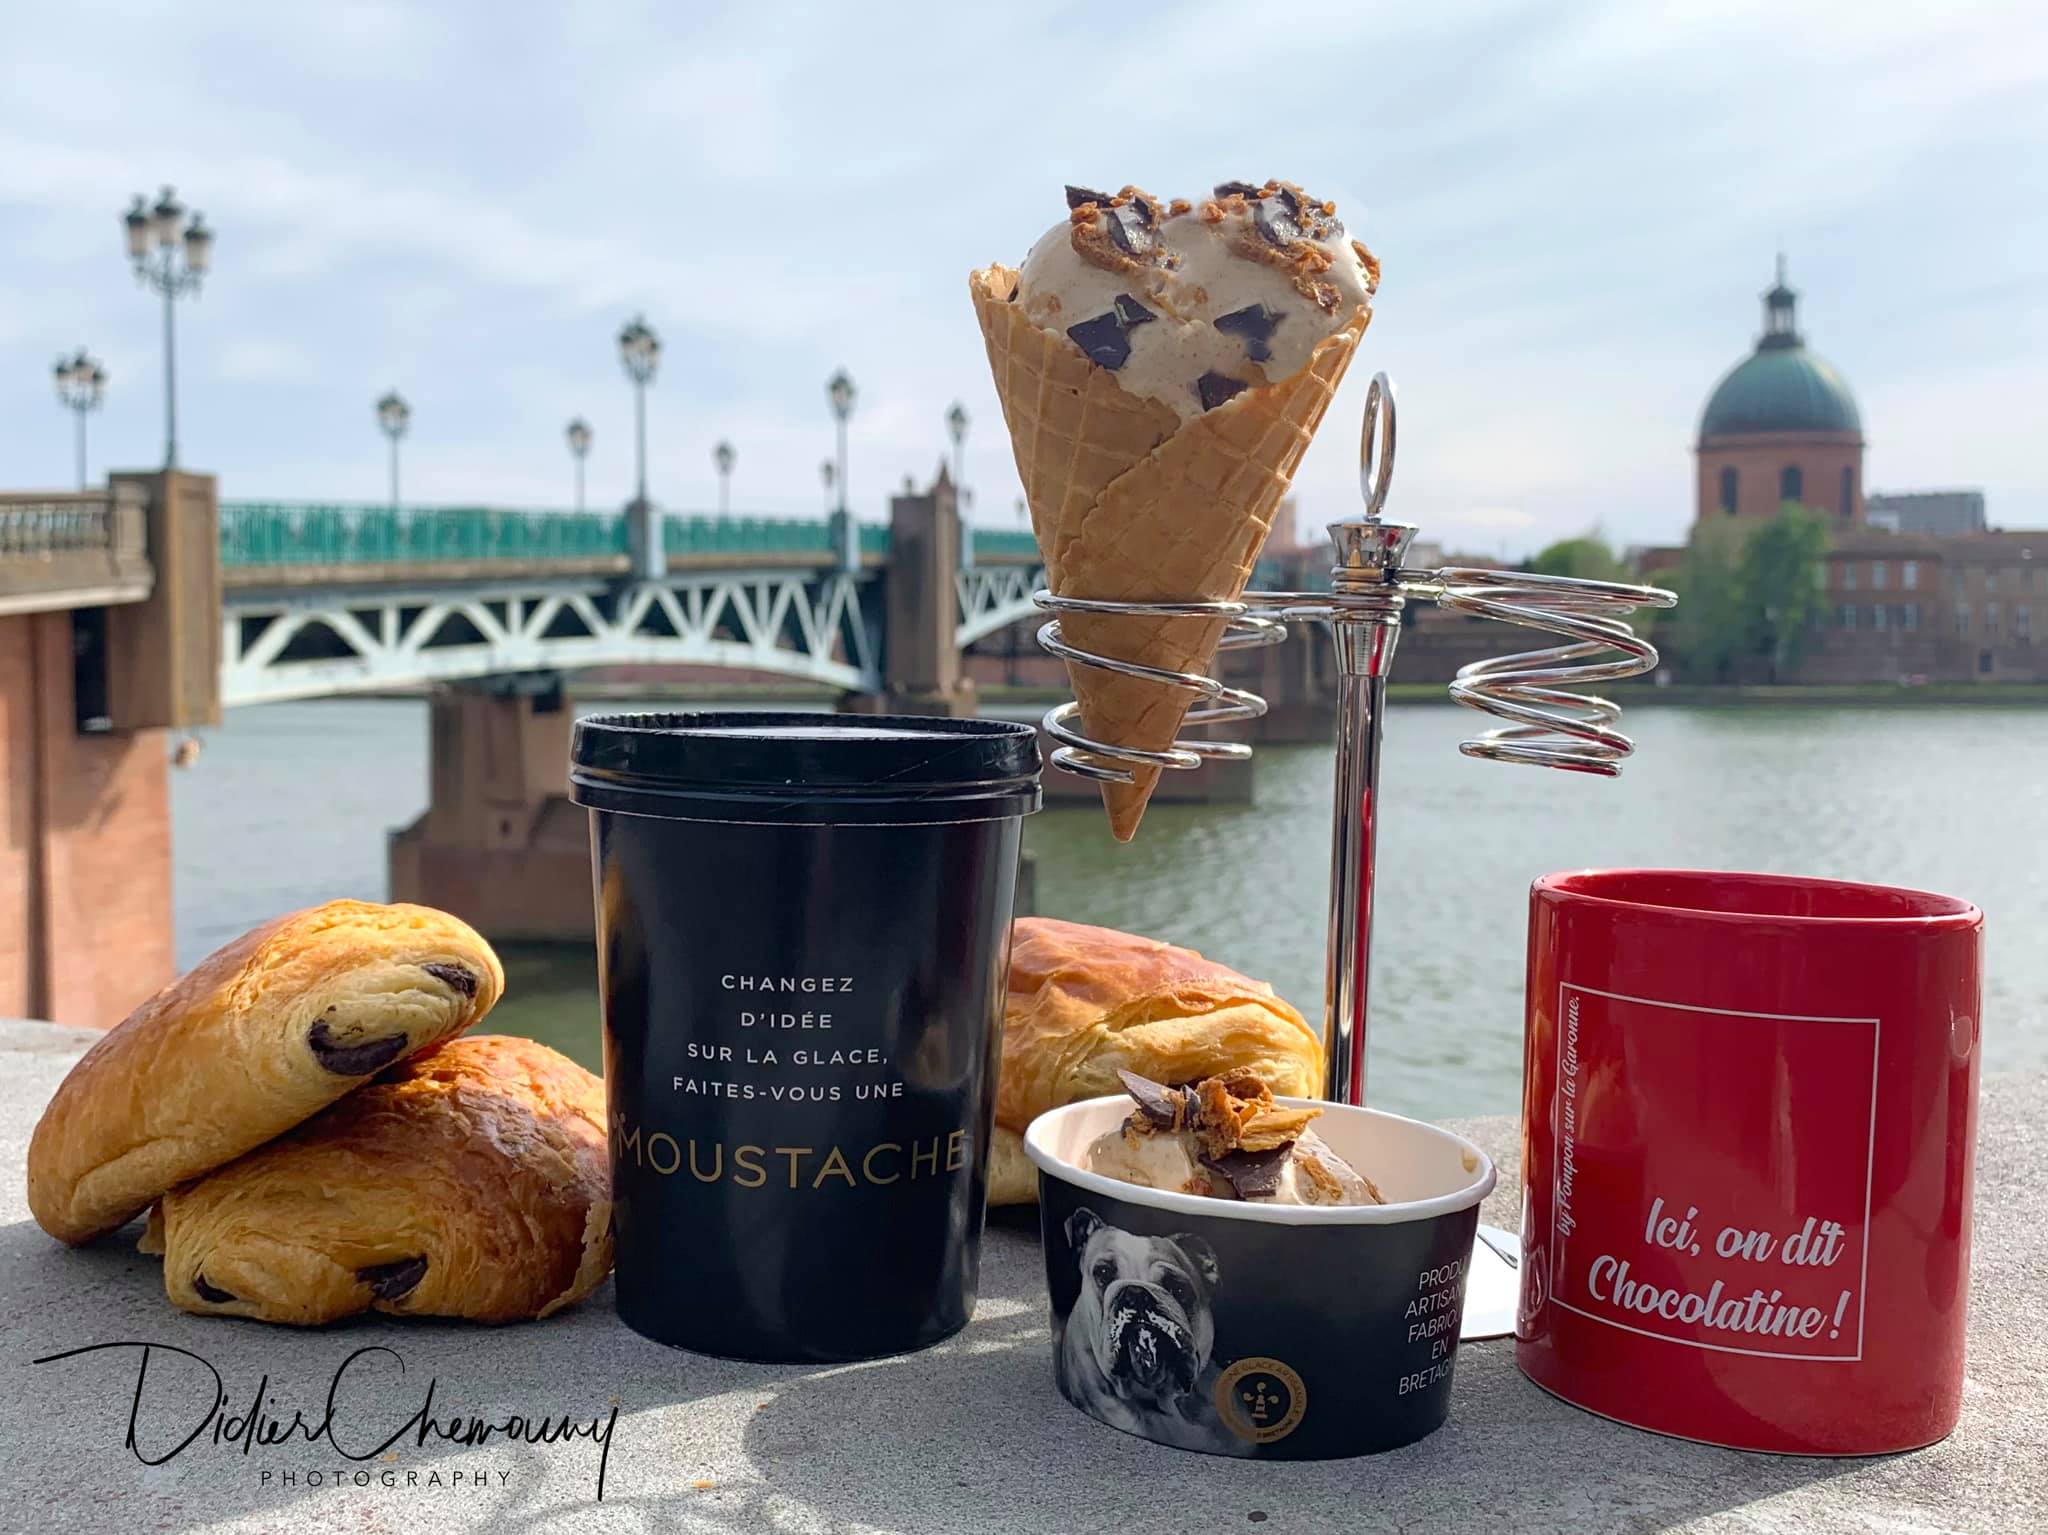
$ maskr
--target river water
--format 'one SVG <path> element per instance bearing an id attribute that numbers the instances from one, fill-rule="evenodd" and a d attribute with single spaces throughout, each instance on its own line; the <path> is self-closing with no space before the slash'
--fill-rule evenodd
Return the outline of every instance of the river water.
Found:
<path id="1" fill-rule="evenodd" d="M 1972 899 L 1986 911 L 1988 962 L 1983 1018 L 1987 1070 L 2048 1063 L 2048 711 L 2010 707 L 1646 707 L 1630 713 L 1639 752 L 1617 781 L 1471 761 L 1454 749 L 1477 718 L 1447 705 L 1395 704 L 1387 722 L 1370 1040 L 1370 1099 L 1378 1106 L 1424 1116 L 1510 1112 L 1518 1105 L 1526 885 L 1538 874 L 1581 865 L 1678 865 L 1813 874 L 1919 886 Z M 385 833 L 417 816 L 426 798 L 426 705 L 412 700 L 340 699 L 239 709 L 206 737 L 199 762 L 172 777 L 178 955 L 185 966 L 273 913 L 343 896 L 385 897 Z M 1269 981 L 1313 1019 L 1320 1014 L 1331 770 L 1328 747 L 1260 748 L 1253 806 L 1155 806 L 1134 845 L 1117 847 L 1094 808 L 1043 812 L 1026 825 L 1043 913 L 1132 929 L 1192 946 Z M 508 995 L 489 1026 L 539 1037 L 598 1067 L 594 960 L 583 950 L 531 946 L 507 951 Z"/>

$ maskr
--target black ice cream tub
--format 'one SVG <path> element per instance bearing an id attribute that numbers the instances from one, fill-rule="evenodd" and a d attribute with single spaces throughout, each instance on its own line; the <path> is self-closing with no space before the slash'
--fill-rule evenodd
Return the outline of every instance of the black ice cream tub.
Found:
<path id="1" fill-rule="evenodd" d="M 590 717 L 574 728 L 570 795 L 591 811 L 619 1314 L 638 1333 L 701 1352 L 774 1361 L 859 1360 L 931 1344 L 964 1326 L 974 1302 L 1021 820 L 1039 805 L 1037 744 L 1032 726 L 991 721 L 762 713 L 685 713 Z"/>
<path id="2" fill-rule="evenodd" d="M 1105 1424 L 1171 1446 L 1222 1455 L 1275 1459 L 1325 1459 L 1384 1451 L 1419 1440 L 1448 1416 L 1469 1259 L 1481 1202 L 1495 1185 L 1495 1166 L 1475 1144 L 1444 1130 L 1382 1112 L 1297 1099 L 1280 1102 L 1324 1109 L 1313 1128 L 1329 1146 L 1375 1183 L 1389 1203 L 1377 1206 L 1301 1207 L 1226 1200 L 1133 1186 L 1077 1167 L 1096 1137 L 1121 1125 L 1133 1106 L 1118 1096 L 1048 1111 L 1029 1126 L 1025 1146 L 1037 1168 L 1058 1388 L 1067 1401 Z"/>

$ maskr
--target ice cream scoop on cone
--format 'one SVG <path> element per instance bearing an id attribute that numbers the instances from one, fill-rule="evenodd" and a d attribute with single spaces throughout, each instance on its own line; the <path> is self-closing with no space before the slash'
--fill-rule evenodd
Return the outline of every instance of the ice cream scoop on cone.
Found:
<path id="1" fill-rule="evenodd" d="M 1068 188 L 1071 219 L 1045 235 L 1019 272 L 996 265 L 971 274 L 970 286 L 1052 592 L 1063 597 L 1136 602 L 1232 601 L 1243 594 L 1284 492 L 1367 326 L 1379 267 L 1360 244 L 1344 241 L 1333 209 L 1284 184 L 1225 183 L 1211 200 L 1165 205 L 1130 187 L 1113 196 Z M 1085 735 L 1108 744 L 1155 752 L 1170 747 L 1196 694 L 1185 688 L 1070 662 L 1069 671 Z M 1066 613 L 1062 633 L 1078 649 L 1172 672 L 1207 672 L 1225 627 L 1221 619 Z M 1136 766 L 1131 783 L 1102 785 L 1112 831 L 1121 842 L 1133 837 L 1161 769 Z"/>

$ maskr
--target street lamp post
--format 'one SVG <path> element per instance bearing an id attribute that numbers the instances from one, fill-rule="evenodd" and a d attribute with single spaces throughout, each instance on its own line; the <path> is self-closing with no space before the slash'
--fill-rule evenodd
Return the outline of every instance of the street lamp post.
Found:
<path id="1" fill-rule="evenodd" d="M 214 234 L 197 211 L 186 221 L 184 208 L 167 185 L 153 208 L 138 194 L 124 217 L 128 255 L 138 281 L 163 296 L 166 403 L 166 469 L 177 467 L 175 388 L 174 302 L 180 296 L 198 291 L 210 266 Z"/>
<path id="2" fill-rule="evenodd" d="M 730 441 L 720 440 L 713 449 L 713 461 L 719 477 L 719 492 L 718 511 L 722 518 L 729 513 L 729 488 L 731 475 L 736 461 L 736 452 Z"/>
<path id="3" fill-rule="evenodd" d="M 836 484 L 838 499 L 834 514 L 837 524 L 835 532 L 844 568 L 851 570 L 857 568 L 859 560 L 857 531 L 847 505 L 847 424 L 857 399 L 857 392 L 854 383 L 845 369 L 841 367 L 827 383 L 828 402 L 836 422 Z"/>
<path id="4" fill-rule="evenodd" d="M 87 489 L 87 439 L 86 416 L 101 406 L 107 376 L 104 367 L 81 346 L 75 356 L 59 358 L 54 369 L 55 388 L 61 404 L 75 413 L 76 421 L 76 450 L 78 486 L 81 491 Z"/>
<path id="5" fill-rule="evenodd" d="M 629 548 L 633 573 L 641 580 L 657 580 L 665 573 L 666 553 L 662 533 L 647 494 L 645 411 L 646 386 L 658 370 L 661 348 L 659 338 L 642 316 L 635 316 L 617 335 L 621 363 L 635 390 L 636 454 L 636 497 L 628 511 Z"/>
<path id="6" fill-rule="evenodd" d="M 410 407 L 394 388 L 378 400 L 375 407 L 377 423 L 389 440 L 390 478 L 390 505 L 395 515 L 400 508 L 399 444 L 409 428 Z"/>
<path id="7" fill-rule="evenodd" d="M 821 461 L 820 472 L 824 495 L 824 505 L 828 520 L 835 510 L 835 501 L 834 492 L 836 473 L 834 462 L 830 459 Z"/>
<path id="8" fill-rule="evenodd" d="M 956 493 L 964 483 L 964 443 L 969 425 L 969 418 L 962 402 L 956 401 L 947 412 L 945 420 L 948 434 L 953 447 L 953 475 Z"/>
<path id="9" fill-rule="evenodd" d="M 970 568 L 973 562 L 973 535 L 968 513 L 972 500 L 964 485 L 964 443 L 969 425 L 969 418 L 963 403 L 956 400 L 946 414 L 946 426 L 953 448 L 953 481 L 958 529 L 958 562 L 961 569 Z"/>
<path id="10" fill-rule="evenodd" d="M 585 510 L 585 461 L 592 442 L 592 431 L 588 423 L 581 416 L 571 419 L 566 428 L 566 441 L 575 463 L 575 508 L 579 513 Z"/>
<path id="11" fill-rule="evenodd" d="M 657 372 L 661 349 L 659 338 L 643 317 L 637 316 L 622 328 L 618 340 L 621 363 L 635 390 L 636 418 L 636 501 L 644 503 L 647 499 L 645 416 L 645 388 Z"/>

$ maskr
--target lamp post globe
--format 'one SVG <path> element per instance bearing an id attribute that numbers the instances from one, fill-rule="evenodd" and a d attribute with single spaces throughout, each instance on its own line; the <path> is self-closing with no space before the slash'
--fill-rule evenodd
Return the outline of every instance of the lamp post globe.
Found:
<path id="1" fill-rule="evenodd" d="M 658 370 L 661 348 L 659 337 L 642 316 L 636 316 L 622 327 L 618 339 L 621 361 L 629 377 L 637 384 L 649 383 Z"/>
<path id="2" fill-rule="evenodd" d="M 399 442 L 408 432 L 411 414 L 409 405 L 395 389 L 388 392 L 376 402 L 375 411 L 378 425 L 390 442 L 390 505 L 395 514 L 400 507 Z"/>
<path id="3" fill-rule="evenodd" d="M 151 221 L 146 199 L 137 193 L 123 219 L 127 240 L 127 253 L 131 263 L 141 263 L 148 256 L 151 236 Z"/>
<path id="4" fill-rule="evenodd" d="M 565 438 L 575 465 L 575 507 L 578 512 L 585 510 L 584 464 L 592 442 L 592 431 L 587 421 L 580 417 L 571 418 L 565 429 Z"/>
<path id="5" fill-rule="evenodd" d="M 82 347 L 75 354 L 58 358 L 54 368 L 54 381 L 60 404 L 75 414 L 76 468 L 79 490 L 85 490 L 87 483 L 87 440 L 86 417 L 102 405 L 107 374 L 103 366 Z"/>
<path id="6" fill-rule="evenodd" d="M 195 210 L 184 233 L 183 250 L 187 268 L 192 274 L 203 276 L 209 271 L 214 238 L 213 230 L 205 224 L 203 214 Z"/>
<path id="7" fill-rule="evenodd" d="M 161 191 L 158 201 L 150 211 L 153 235 L 160 249 L 170 250 L 176 247 L 182 235 L 182 222 L 185 210 L 172 187 L 166 185 Z"/>
<path id="8" fill-rule="evenodd" d="M 730 478 L 736 462 L 736 451 L 729 441 L 721 440 L 714 447 L 712 457 L 719 479 L 719 514 L 724 517 L 729 511 L 729 490 Z"/>
<path id="9" fill-rule="evenodd" d="M 662 346 L 657 334 L 641 315 L 637 315 L 622 327 L 617 340 L 622 367 L 635 388 L 636 438 L 636 504 L 644 505 L 647 501 L 645 427 L 645 390 L 658 370 Z"/>
<path id="10" fill-rule="evenodd" d="M 127 257 L 139 283 L 160 295 L 164 302 L 164 341 L 166 424 L 165 468 L 177 467 L 174 303 L 181 295 L 196 294 L 210 269 L 215 235 L 199 212 L 188 213 L 171 187 L 165 185 L 154 205 L 138 194 L 122 217 Z"/>

